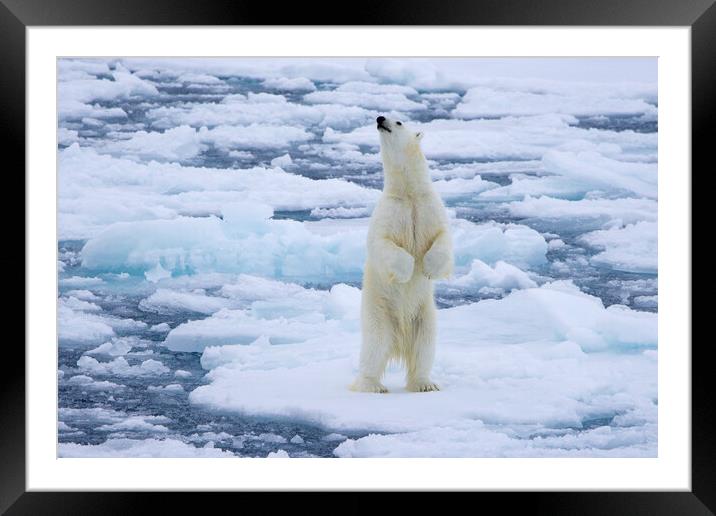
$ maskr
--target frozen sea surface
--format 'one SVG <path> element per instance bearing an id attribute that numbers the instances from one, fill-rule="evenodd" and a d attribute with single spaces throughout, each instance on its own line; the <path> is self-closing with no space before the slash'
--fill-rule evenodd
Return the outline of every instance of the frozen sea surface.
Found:
<path id="1" fill-rule="evenodd" d="M 655 81 L 578 82 L 561 78 L 492 77 L 482 72 L 486 60 L 441 61 L 196 59 L 192 60 L 63 60 L 59 64 L 59 356 L 59 456 L 402 456 L 656 456 L 657 444 L 657 94 Z M 360 340 L 360 284 L 368 219 L 383 183 L 374 120 L 378 113 L 396 117 L 425 132 L 424 149 L 437 188 L 449 209 L 456 256 L 455 277 L 436 285 L 440 338 L 434 373 L 441 392 L 415 395 L 404 391 L 399 368 L 387 372 L 388 396 L 352 393 L 346 389 L 356 371 Z"/>

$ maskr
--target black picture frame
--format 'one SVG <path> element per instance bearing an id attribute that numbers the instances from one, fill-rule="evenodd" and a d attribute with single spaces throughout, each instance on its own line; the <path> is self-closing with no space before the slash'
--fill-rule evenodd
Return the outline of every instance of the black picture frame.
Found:
<path id="1" fill-rule="evenodd" d="M 219 0 L 129 0 L 110 2 L 91 0 L 0 0 L 0 141 L 4 148 L 6 197 L 14 197 L 20 206 L 3 203 L 6 221 L 24 212 L 25 179 L 25 31 L 28 26 L 139 25 L 456 25 L 691 26 L 692 122 L 692 171 L 700 168 L 705 175 L 711 142 L 708 137 L 716 109 L 716 7 L 713 0 L 455 0 L 446 4 L 431 0 L 359 2 L 353 10 L 348 3 L 338 6 L 322 1 L 273 4 L 268 2 Z M 710 399 L 712 366 L 708 359 L 710 340 L 682 343 L 692 346 L 692 488 L 690 492 L 479 493 L 474 495 L 499 506 L 501 512 L 520 509 L 541 514 L 642 514 L 657 515 L 714 514 L 716 510 L 716 457 L 714 407 Z M 11 515 L 38 514 L 145 514 L 190 509 L 188 494 L 140 493 L 25 492 L 25 353 L 18 340 L 5 343 L 5 371 L 0 377 L 0 513 Z M 25 225 L 13 224 L 5 233 L 13 244 L 13 252 L 0 255 L 4 271 L 21 271 L 31 274 L 24 264 Z M 305 493 L 298 496 L 293 509 L 310 508 L 312 512 L 332 512 L 332 505 L 315 494 Z M 201 493 L 200 505 L 204 507 L 221 507 L 228 497 L 245 496 L 242 505 L 258 501 L 255 494 Z M 353 493 L 354 500 L 340 502 L 350 513 L 377 504 L 385 508 L 385 502 L 371 499 L 378 495 Z M 18 273 L 12 279 L 11 292 L 25 292 Z M 18 327 L 8 307 L 4 319 Z M 422 494 L 410 499 L 424 505 Z M 460 500 L 451 496 L 451 504 L 461 504 Z"/>

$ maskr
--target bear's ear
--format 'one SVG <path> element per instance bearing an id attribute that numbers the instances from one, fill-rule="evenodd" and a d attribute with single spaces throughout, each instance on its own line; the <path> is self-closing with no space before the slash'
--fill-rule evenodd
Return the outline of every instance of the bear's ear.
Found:
<path id="1" fill-rule="evenodd" d="M 424 132 L 417 132 L 416 131 L 415 136 L 418 141 L 422 140 Z"/>

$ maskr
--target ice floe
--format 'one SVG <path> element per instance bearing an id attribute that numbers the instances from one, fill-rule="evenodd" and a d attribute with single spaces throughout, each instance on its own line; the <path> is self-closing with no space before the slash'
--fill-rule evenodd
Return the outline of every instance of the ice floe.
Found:
<path id="1" fill-rule="evenodd" d="M 239 204 L 268 203 L 275 209 L 293 210 L 323 207 L 352 206 L 375 202 L 379 192 L 339 179 L 313 180 L 276 169 L 254 168 L 246 170 L 216 169 L 189 167 L 166 163 L 137 163 L 132 160 L 97 154 L 95 150 L 74 145 L 60 152 L 59 214 L 61 238 L 87 238 L 95 235 L 113 223 L 177 218 L 183 215 L 199 216 L 211 214 L 220 215 L 223 209 Z M 69 277 L 62 284 L 78 288 L 88 285 L 87 281 L 74 284 Z"/>
<path id="2" fill-rule="evenodd" d="M 513 115 L 531 115 L 557 113 L 586 116 L 593 115 L 650 115 L 656 112 L 656 106 L 641 98 L 628 98 L 605 95 L 603 91 L 595 90 L 580 93 L 552 92 L 541 91 L 537 92 L 508 90 L 481 86 L 469 89 L 453 112 L 454 116 L 466 119 L 488 117 L 497 117 Z"/>
<path id="3" fill-rule="evenodd" d="M 140 271 L 146 274 L 159 269 L 165 271 L 157 280 L 176 275 L 210 271 L 244 273 L 269 277 L 302 281 L 360 281 L 364 261 L 367 218 L 343 222 L 303 223 L 291 220 L 276 220 L 271 218 L 273 212 L 270 206 L 246 203 L 224 208 L 222 217 L 179 217 L 175 219 L 116 223 L 88 241 L 81 251 L 82 265 L 89 270 L 118 271 Z M 492 264 L 501 259 L 519 266 L 528 266 L 544 263 L 548 244 L 537 231 L 521 225 L 493 223 L 475 224 L 462 219 L 453 219 L 451 223 L 454 236 L 457 267 L 466 266 L 476 258 Z M 160 292 L 143 302 L 144 309 L 161 310 L 152 304 L 198 306 L 200 294 Z M 205 310 L 213 311 L 217 304 L 231 305 L 220 300 L 208 299 Z M 161 296 L 174 298 L 159 301 Z"/>
<path id="4" fill-rule="evenodd" d="M 501 261 L 497 261 L 493 267 L 476 258 L 472 263 L 468 272 L 446 283 L 449 287 L 457 287 L 481 289 L 485 287 L 507 290 L 536 287 L 537 285 L 525 272 L 511 264 Z"/>
<path id="5" fill-rule="evenodd" d="M 86 445 L 71 443 L 60 443 L 58 454 L 61 457 L 150 457 L 154 458 L 167 457 L 234 457 L 231 452 L 212 447 L 197 447 L 174 438 L 160 439 L 140 439 L 114 438 L 97 445 Z"/>
<path id="6" fill-rule="evenodd" d="M 190 401 L 222 411 L 308 421 L 337 431 L 362 429 L 397 433 L 395 439 L 415 440 L 413 433 L 437 427 L 449 435 L 476 421 L 488 426 L 509 444 L 512 430 L 497 431 L 493 427 L 506 424 L 534 432 L 548 428 L 562 429 L 566 434 L 582 428 L 585 420 L 611 412 L 611 417 L 640 409 L 655 418 L 656 379 L 634 383 L 633 377 L 649 378 L 657 363 L 642 351 L 656 348 L 656 315 L 617 306 L 606 308 L 598 299 L 583 293 L 568 281 L 517 291 L 500 300 L 490 300 L 439 311 L 439 340 L 435 376 L 443 390 L 427 395 L 408 393 L 403 388 L 401 371 L 391 368 L 384 383 L 394 392 L 386 396 L 354 393 L 346 389 L 357 365 L 360 335 L 351 325 L 315 332 L 315 326 L 293 326 L 292 343 L 274 343 L 270 340 L 281 328 L 262 327 L 264 337 L 249 345 L 229 344 L 205 348 L 202 360 L 211 384 L 199 387 L 190 394 Z M 498 455 L 511 453 L 508 448 L 495 447 L 474 453 Z M 643 430 L 640 437 L 643 443 L 653 442 L 652 430 Z M 459 453 L 448 444 L 436 455 Z M 358 454 L 355 450 L 338 448 L 337 454 Z M 637 452 L 628 448 L 621 451 L 628 456 Z M 514 454 L 530 452 L 523 447 Z M 240 342 L 235 329 L 233 341 Z"/>
<path id="7" fill-rule="evenodd" d="M 656 273 L 658 264 L 657 223 L 643 221 L 622 227 L 596 231 L 588 233 L 580 237 L 585 243 L 602 250 L 590 259 L 593 263 L 624 271 Z"/>
<path id="8" fill-rule="evenodd" d="M 126 386 L 105 380 L 101 381 L 97 381 L 86 375 L 74 375 L 66 381 L 68 385 L 76 386 L 82 389 L 101 391 L 112 391 L 123 388 Z"/>
<path id="9" fill-rule="evenodd" d="M 77 362 L 77 367 L 81 370 L 97 375 L 114 375 L 122 377 L 143 376 L 156 376 L 168 373 L 170 370 L 158 360 L 150 359 L 144 361 L 136 365 L 130 365 L 124 357 L 120 357 L 108 362 L 100 362 L 94 358 L 84 355 Z"/>

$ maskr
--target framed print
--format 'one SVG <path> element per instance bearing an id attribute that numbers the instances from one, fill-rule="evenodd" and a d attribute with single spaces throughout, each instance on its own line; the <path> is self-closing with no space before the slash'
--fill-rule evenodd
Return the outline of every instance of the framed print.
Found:
<path id="1" fill-rule="evenodd" d="M 26 210 L 26 249 L 26 349 L 9 349 L 17 373 L 4 379 L 2 505 L 9 514 L 43 513 L 60 504 L 72 513 L 121 511 L 157 497 L 112 491 L 531 491 L 520 499 L 548 514 L 625 512 L 709 514 L 715 504 L 705 350 L 691 340 L 691 168 L 705 166 L 705 135 L 713 105 L 714 6 L 709 5 L 584 5 L 553 1 L 537 13 L 517 3 L 456 4 L 450 15 L 433 3 L 383 5 L 357 14 L 350 27 L 298 13 L 218 3 L 135 7 L 7 2 L 3 8 L 5 140 L 25 172 Z"/>

